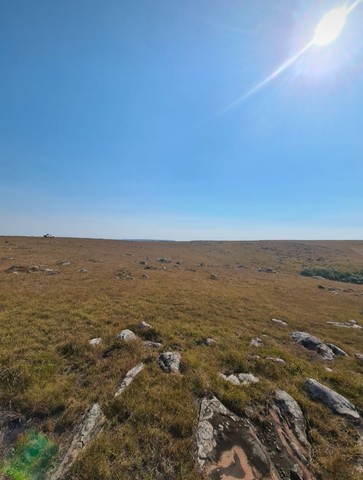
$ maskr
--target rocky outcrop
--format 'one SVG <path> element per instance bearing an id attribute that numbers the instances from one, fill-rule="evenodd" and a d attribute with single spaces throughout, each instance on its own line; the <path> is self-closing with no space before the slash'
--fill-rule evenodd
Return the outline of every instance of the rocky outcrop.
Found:
<path id="1" fill-rule="evenodd" d="M 306 423 L 300 408 L 292 398 L 286 392 L 278 391 L 276 397 L 272 399 L 264 417 L 255 423 L 250 418 L 237 416 L 225 407 L 216 397 L 205 398 L 201 401 L 199 419 L 196 436 L 197 450 L 197 460 L 200 467 L 211 480 L 282 480 L 289 479 L 314 480 L 314 476 L 309 466 L 310 452 L 310 446 L 306 436 Z"/>
<path id="2" fill-rule="evenodd" d="M 84 449 L 101 431 L 106 421 L 106 419 L 101 409 L 100 405 L 96 403 L 89 410 L 86 414 L 78 430 L 75 434 L 69 447 L 58 466 L 49 473 L 46 480 L 63 480 L 66 476 L 79 455 Z"/>
<path id="3" fill-rule="evenodd" d="M 127 342 L 136 340 L 137 338 L 135 334 L 130 330 L 128 329 L 124 329 L 126 330 L 122 330 L 117 336 L 117 339 L 122 340 Z"/>
<path id="4" fill-rule="evenodd" d="M 178 352 L 164 352 L 159 355 L 159 363 L 160 367 L 166 372 L 169 373 L 178 373 L 180 370 L 181 354 Z"/>
<path id="5" fill-rule="evenodd" d="M 115 394 L 115 398 L 122 394 L 123 391 L 132 383 L 135 378 L 144 368 L 144 365 L 145 364 L 141 363 L 136 366 L 127 372 L 126 376 L 124 377 L 118 386 L 118 388 Z"/>
<path id="6" fill-rule="evenodd" d="M 327 324 L 334 326 L 343 328 L 362 329 L 363 327 L 357 324 L 358 323 L 354 320 L 353 320 L 346 322 L 342 322 L 328 321 Z"/>
<path id="7" fill-rule="evenodd" d="M 350 402 L 343 396 L 329 388 L 321 384 L 313 379 L 309 378 L 305 380 L 305 388 L 313 400 L 317 400 L 326 405 L 335 413 L 344 416 L 358 425 L 360 422 L 360 416 L 355 406 Z"/>
<path id="8" fill-rule="evenodd" d="M 296 331 L 291 334 L 291 338 L 305 348 L 316 352 L 322 359 L 332 361 L 335 357 L 335 355 L 339 355 L 348 356 L 344 351 L 332 344 L 326 344 L 320 339 L 305 332 L 300 332 Z"/>

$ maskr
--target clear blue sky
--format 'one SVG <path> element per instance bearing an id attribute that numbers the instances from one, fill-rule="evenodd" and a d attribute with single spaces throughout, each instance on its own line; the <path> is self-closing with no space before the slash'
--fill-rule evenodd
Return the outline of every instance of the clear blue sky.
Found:
<path id="1" fill-rule="evenodd" d="M 2 0 L 0 15 L 0 234 L 40 235 L 49 232 L 59 236 L 87 236 L 112 238 L 222 239 L 307 238 L 363 238 L 363 3 L 351 14 L 341 38 L 326 48 L 313 48 L 293 66 L 259 92 L 226 111 L 229 106 L 310 41 L 321 16 L 340 1 L 293 0 L 105 0 Z"/>

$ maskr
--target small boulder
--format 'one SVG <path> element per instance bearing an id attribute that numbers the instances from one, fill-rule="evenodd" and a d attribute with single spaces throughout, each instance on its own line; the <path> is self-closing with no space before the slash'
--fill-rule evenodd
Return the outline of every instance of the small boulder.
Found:
<path id="1" fill-rule="evenodd" d="M 158 262 L 163 263 L 169 263 L 167 264 L 171 263 L 171 259 L 170 258 L 162 257 L 163 258 L 158 258 Z"/>
<path id="2" fill-rule="evenodd" d="M 151 325 L 144 321 L 142 321 L 139 325 L 140 328 L 143 329 L 150 329 L 151 327 Z"/>
<path id="3" fill-rule="evenodd" d="M 305 387 L 311 398 L 325 404 L 334 412 L 338 414 L 346 417 L 351 420 L 355 423 L 360 424 L 360 416 L 355 406 L 344 397 L 338 393 L 314 380 L 314 379 L 309 378 L 305 380 Z"/>
<path id="4" fill-rule="evenodd" d="M 286 361 L 280 358 L 276 357 L 267 357 L 267 359 L 276 363 L 278 363 L 282 365 L 286 365 Z"/>
<path id="5" fill-rule="evenodd" d="M 263 341 L 259 338 L 253 338 L 250 343 L 250 346 L 257 347 L 262 347 L 263 345 Z"/>
<path id="6" fill-rule="evenodd" d="M 99 346 L 102 342 L 102 338 L 98 337 L 99 338 L 94 338 L 90 340 L 89 339 L 89 344 L 92 346 Z"/>
<path id="7" fill-rule="evenodd" d="M 178 352 L 164 352 L 159 355 L 159 362 L 160 366 L 165 372 L 170 373 L 178 373 L 180 370 L 181 354 Z"/>
<path id="8" fill-rule="evenodd" d="M 119 339 L 127 342 L 136 340 L 137 338 L 135 334 L 130 330 L 128 329 L 124 329 L 126 330 L 122 330 L 117 336 L 117 339 Z"/>
<path id="9" fill-rule="evenodd" d="M 203 340 L 203 344 L 207 346 L 212 346 L 217 344 L 216 340 L 213 339 L 209 337 Z"/>

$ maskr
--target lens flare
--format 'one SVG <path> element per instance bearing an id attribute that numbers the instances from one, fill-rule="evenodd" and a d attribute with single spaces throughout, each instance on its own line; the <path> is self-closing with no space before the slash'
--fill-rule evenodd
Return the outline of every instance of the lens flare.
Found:
<path id="1" fill-rule="evenodd" d="M 316 29 L 314 38 L 312 43 L 318 46 L 323 46 L 327 45 L 337 39 L 341 33 L 345 25 L 347 17 L 349 13 L 348 9 L 344 7 L 338 8 L 331 11 L 321 20 Z"/>

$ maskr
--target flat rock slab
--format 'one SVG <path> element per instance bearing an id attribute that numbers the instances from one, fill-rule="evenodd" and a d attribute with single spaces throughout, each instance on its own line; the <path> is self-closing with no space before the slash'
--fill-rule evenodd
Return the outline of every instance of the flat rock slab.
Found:
<path id="1" fill-rule="evenodd" d="M 273 318 L 271 321 L 276 324 L 283 325 L 281 326 L 286 326 L 288 325 L 287 322 L 286 322 L 282 320 Z"/>
<path id="2" fill-rule="evenodd" d="M 304 418 L 301 411 L 295 401 L 287 395 L 279 394 L 279 398 L 273 399 L 264 419 L 256 424 L 249 418 L 237 416 L 225 407 L 216 397 L 204 398 L 201 402 L 199 419 L 196 436 L 197 448 L 197 459 L 201 469 L 211 480 L 283 480 L 292 478 L 304 480 L 315 480 L 309 468 L 310 446 L 306 438 Z M 293 469 L 299 473 L 300 477 L 294 476 Z M 295 421 L 297 425 L 295 431 L 291 426 Z"/>
<path id="3" fill-rule="evenodd" d="M 335 358 L 335 354 L 333 350 L 325 343 L 320 339 L 316 337 L 309 334 L 310 333 L 296 331 L 291 334 L 292 341 L 293 340 L 301 345 L 305 348 L 316 352 L 322 359 L 331 361 Z M 334 346 L 337 350 L 339 348 Z"/>
<path id="4" fill-rule="evenodd" d="M 115 394 L 115 398 L 122 394 L 123 391 L 132 383 L 135 378 L 144 368 L 144 365 L 145 364 L 141 363 L 136 366 L 127 372 L 126 376 L 121 381 Z"/>
<path id="5" fill-rule="evenodd" d="M 159 362 L 160 366 L 165 372 L 170 373 L 178 373 L 180 370 L 181 354 L 178 352 L 164 352 L 159 355 Z"/>
<path id="6" fill-rule="evenodd" d="M 313 400 L 317 400 L 326 405 L 335 413 L 346 417 L 354 422 L 354 423 L 359 424 L 360 422 L 360 416 L 355 406 L 350 402 L 343 396 L 329 388 L 321 384 L 313 379 L 309 378 L 305 380 L 305 388 Z"/>
<path id="7" fill-rule="evenodd" d="M 70 446 L 63 456 L 63 457 L 60 463 L 46 478 L 50 480 L 63 480 L 76 460 L 79 455 L 84 449 L 101 431 L 106 421 L 106 419 L 101 409 L 100 405 L 96 403 L 87 412 L 78 430 L 75 434 L 73 438 Z"/>

